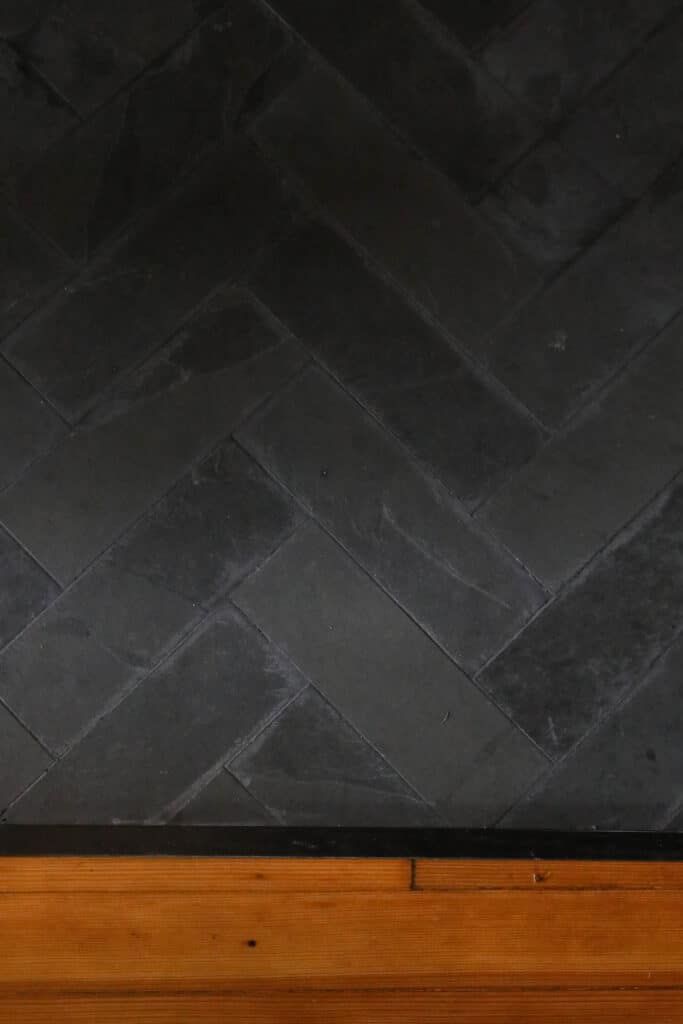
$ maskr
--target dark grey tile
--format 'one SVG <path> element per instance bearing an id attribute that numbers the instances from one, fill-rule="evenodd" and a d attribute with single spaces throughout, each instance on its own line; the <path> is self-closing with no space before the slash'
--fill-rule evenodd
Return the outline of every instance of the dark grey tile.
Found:
<path id="1" fill-rule="evenodd" d="M 0 707 L 0 811 L 2 811 L 44 772 L 52 763 L 50 757 L 30 735 L 4 708 Z"/>
<path id="2" fill-rule="evenodd" d="M 14 333 L 4 347 L 5 354 L 39 390 L 52 400 L 68 418 L 78 419 L 114 379 L 164 340 L 178 324 L 215 286 L 245 271 L 252 255 L 289 223 L 290 209 L 278 182 L 252 147 L 240 140 L 224 156 L 200 167 L 191 183 L 111 253 L 96 262 L 60 296 Z"/>
<path id="3" fill-rule="evenodd" d="M 58 596 L 59 589 L 55 583 L 17 543 L 0 526 L 0 648 L 3 647 L 52 601 Z"/>
<path id="4" fill-rule="evenodd" d="M 141 821 L 158 816 L 196 782 L 223 763 L 301 689 L 304 682 L 294 668 L 262 639 L 261 635 L 235 615 L 227 612 L 208 623 L 171 659 L 138 686 L 129 697 L 95 727 L 60 763 L 11 810 L 10 821 L 24 822 L 105 823 L 115 821 Z"/>
<path id="5" fill-rule="evenodd" d="M 577 255 L 625 206 L 625 199 L 585 163 L 554 141 L 547 141 L 527 155 L 485 198 L 478 207 L 491 221 L 502 236 L 507 238 L 518 250 L 524 252 L 544 272 L 551 272 Z"/>
<path id="6" fill-rule="evenodd" d="M 4 363 L 0 361 L 0 491 L 10 484 L 26 467 L 30 462 L 44 452 L 64 434 L 65 429 L 60 420 L 39 395 L 34 391 L 11 369 Z"/>
<path id="7" fill-rule="evenodd" d="M 453 824 L 487 824 L 496 819 L 528 787 L 546 763 L 543 757 L 399 608 L 316 526 L 305 526 L 235 592 L 237 603 L 274 643 L 283 648 L 320 691 L 413 787 Z"/>
<path id="8" fill-rule="evenodd" d="M 55 0 L 4 0 L 0 9 L 0 37 L 9 38 L 22 35 L 32 28 L 37 21 L 46 14 Z"/>
<path id="9" fill-rule="evenodd" d="M 22 42 L 23 54 L 81 114 L 87 114 L 108 99 L 131 79 L 182 39 L 203 17 L 219 6 L 221 0 L 147 0 L 143 4 L 130 0 L 121 0 L 114 4 L 106 0 L 62 0 L 49 6 Z"/>
<path id="10" fill-rule="evenodd" d="M 311 370 L 280 395 L 239 433 L 245 446 L 314 513 L 367 570 L 382 583 L 464 668 L 477 668 L 523 625 L 543 600 L 540 589 L 515 562 L 478 533 L 469 516 L 460 511 L 447 494 L 423 476 L 406 454 L 348 397 L 318 370 Z"/>
<path id="11" fill-rule="evenodd" d="M 245 575 L 256 568 L 293 530 L 302 517 L 289 497 L 245 454 L 230 443 L 217 450 L 177 485 L 117 546 L 112 555 L 116 563 L 204 606 L 210 605 Z"/>
<path id="12" fill-rule="evenodd" d="M 173 824 L 192 825 L 204 825 L 219 824 L 237 826 L 272 826 L 278 823 L 268 813 L 227 770 L 221 770 L 216 777 L 173 818 Z"/>
<path id="13" fill-rule="evenodd" d="M 505 327 L 492 335 L 486 343 L 489 368 L 545 423 L 556 427 L 626 362 L 638 349 L 655 336 L 682 307 L 683 251 L 679 242 L 683 225 L 683 162 L 625 218 L 611 228 L 549 288 L 525 306 Z"/>
<path id="14" fill-rule="evenodd" d="M 0 149 L 0 183 L 6 185 L 12 182 L 33 163 L 48 145 L 66 132 L 69 127 L 76 123 L 76 118 L 25 65 L 20 56 L 10 45 L 0 41 L 0 124 L 2 128 L 2 145 Z"/>
<path id="15" fill-rule="evenodd" d="M 58 287 L 65 279 L 68 272 L 67 264 L 56 252 L 40 241 L 27 226 L 5 207 L 0 205 L 0 340 L 28 315 L 38 303 Z"/>
<path id="16" fill-rule="evenodd" d="M 143 676 L 198 618 L 199 612 L 190 602 L 145 580 L 131 575 L 106 562 L 98 565 L 78 581 L 0 655 L 0 694 L 7 704 L 52 751 L 59 752 L 72 743 L 93 719 L 119 700 L 125 691 Z"/>
<path id="17" fill-rule="evenodd" d="M 511 812 L 503 821 L 504 826 L 531 828 L 634 830 L 664 827 L 683 797 L 683 747 L 681 743 L 683 728 L 683 643 L 679 640 L 652 672 L 646 684 L 559 767 L 545 785 Z"/>
<path id="18" fill-rule="evenodd" d="M 334 0 L 323 5 L 299 0 L 274 0 L 273 7 L 287 20 L 387 116 L 407 138 L 414 142 L 470 195 L 476 195 L 528 146 L 537 130 L 522 107 L 459 48 L 428 29 L 415 7 L 396 3 L 373 5 L 370 17 L 364 12 L 351 15 L 347 0 Z"/>
<path id="19" fill-rule="evenodd" d="M 529 465 L 517 474 L 479 511 L 487 526 L 540 579 L 553 590 L 575 573 L 683 469 L 683 404 L 680 399 L 683 376 L 683 320 L 679 317 L 653 344 L 605 398 L 586 413 L 572 430 L 549 443 Z"/>
<path id="20" fill-rule="evenodd" d="M 309 687 L 241 754 L 231 763 L 231 769 L 253 795 L 273 811 L 284 825 L 294 826 L 405 827 L 437 826 L 439 818 L 404 782 L 378 753 L 369 746 L 329 704 Z"/>
<path id="21" fill-rule="evenodd" d="M 467 503 L 475 503 L 510 470 L 529 460 L 541 440 L 536 429 L 478 381 L 449 344 L 387 286 L 367 270 L 358 256 L 328 229 L 315 223 L 305 225 L 275 248 L 250 282 L 255 293 L 299 339 L 435 473 L 451 491 Z"/>
<path id="22" fill-rule="evenodd" d="M 485 65 L 512 92 L 529 103 L 547 118 L 558 117 L 570 109 L 594 86 L 608 75 L 676 5 L 677 0 L 652 0 L 646 4 L 635 0 L 541 0 L 533 4 L 485 50 Z"/>
<path id="23" fill-rule="evenodd" d="M 464 342 L 474 345 L 482 332 L 492 327 L 535 286 L 536 278 L 526 259 L 499 241 L 487 223 L 467 203 L 456 188 L 411 151 L 404 147 L 360 99 L 338 82 L 331 72 L 310 68 L 284 93 L 249 128 L 259 143 L 296 175 L 348 233 L 385 267 L 389 274 Z"/>
<path id="24" fill-rule="evenodd" d="M 683 486 L 679 486 L 671 495 L 648 510 L 647 517 L 619 538 L 619 543 L 600 558 L 590 572 L 556 600 L 477 678 L 493 698 L 554 758 L 567 752 L 589 729 L 642 679 L 654 660 L 670 644 L 681 627 L 681 608 L 683 604 Z"/>
<path id="25" fill-rule="evenodd" d="M 683 149 L 683 110 L 680 101 L 683 90 L 683 67 L 680 56 L 683 45 L 683 18 L 679 17 L 651 39 L 647 45 L 586 104 L 569 124 L 564 134 L 567 144 L 586 156 L 605 178 L 633 197 L 638 197 Z"/>
<path id="26" fill-rule="evenodd" d="M 23 477 L 0 496 L 0 520 L 8 524 L 62 582 L 70 581 L 118 537 L 186 472 L 196 460 L 204 458 L 254 407 L 288 379 L 302 363 L 301 349 L 289 342 L 279 343 L 269 327 L 244 326 L 249 315 L 240 301 L 234 304 L 228 295 L 222 312 L 219 299 L 187 327 L 166 353 L 144 368 L 129 388 L 124 388 L 93 420 L 74 432 L 42 459 L 34 463 Z"/>
<path id="27" fill-rule="evenodd" d="M 133 214 L 155 202 L 186 171 L 203 151 L 219 142 L 231 130 L 249 92 L 283 45 L 284 32 L 250 0 L 234 0 L 204 24 L 163 63 L 152 68 L 127 91 L 50 149 L 17 186 L 18 202 L 26 215 L 73 257 L 84 257 L 119 229 Z"/>
<path id="28" fill-rule="evenodd" d="M 497 29 L 503 26 L 528 5 L 529 0 L 459 0 L 455 3 L 451 0 L 421 0 L 424 6 L 430 10 L 467 46 L 471 48 L 479 46 Z"/>

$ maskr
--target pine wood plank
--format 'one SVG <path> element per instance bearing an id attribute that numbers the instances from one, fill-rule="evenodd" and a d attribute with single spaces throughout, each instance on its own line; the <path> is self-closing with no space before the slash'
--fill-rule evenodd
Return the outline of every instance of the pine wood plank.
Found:
<path id="1" fill-rule="evenodd" d="M 644 890 L 657 889 L 683 890 L 683 864 L 679 862 L 643 862 L 532 860 L 488 860 L 466 859 L 458 860 L 420 859 L 415 862 L 415 887 L 424 890 L 456 891 L 490 889 L 526 889 L 540 891 L 547 889 L 639 889 Z"/>
<path id="2" fill-rule="evenodd" d="M 245 858 L 168 857 L 7 857 L 0 860 L 0 893 L 63 892 L 243 892 L 247 891 L 284 892 L 390 891 L 409 889 L 411 882 L 411 862 L 406 859 Z"/>
<path id="3" fill-rule="evenodd" d="M 335 992 L 244 994 L 221 996 L 183 996 L 101 997 L 11 1000 L 2 1002 L 6 1018 L 14 1024 L 188 1024 L 225 1024 L 232 1021 L 242 1024 L 550 1024 L 680 1024 L 683 1020 L 683 994 L 679 991 L 527 992 L 405 992 Z"/>
<path id="4" fill-rule="evenodd" d="M 683 894 L 673 891 L 594 891 L 428 893 L 414 892 L 305 894 L 291 893 L 150 894 L 88 893 L 81 900 L 68 893 L 8 894 L 0 895 L 0 994 L 30 989 L 35 994 L 51 987 L 82 990 L 190 990 L 210 992 L 264 988 L 523 987 L 666 987 L 683 985 Z"/>

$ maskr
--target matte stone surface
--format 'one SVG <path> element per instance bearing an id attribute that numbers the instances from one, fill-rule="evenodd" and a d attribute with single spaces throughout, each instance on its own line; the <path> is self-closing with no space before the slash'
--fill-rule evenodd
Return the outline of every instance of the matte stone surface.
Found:
<path id="1" fill-rule="evenodd" d="M 3 348 L 8 359 L 69 418 L 76 421 L 114 380 L 159 345 L 212 289 L 244 272 L 251 257 L 289 223 L 289 209 L 273 176 L 249 145 L 239 141 L 227 154 L 202 166 L 188 186 L 110 254 L 97 261 L 58 298 L 12 336 Z"/>
<path id="2" fill-rule="evenodd" d="M 59 589 L 57 585 L 23 549 L 0 526 L 0 649 L 4 646 L 18 633 L 58 595 Z"/>
<path id="3" fill-rule="evenodd" d="M 58 287 L 68 274 L 67 263 L 52 249 L 38 239 L 36 235 L 7 208 L 0 204 L 0 339 L 4 337 L 29 314 L 38 303 Z"/>
<path id="4" fill-rule="evenodd" d="M 9 485 L 32 461 L 46 450 L 64 434 L 65 429 L 59 418 L 41 398 L 6 363 L 0 362 L 0 491 Z"/>
<path id="5" fill-rule="evenodd" d="M 523 108 L 462 51 L 427 30 L 417 8 L 401 3 L 371 4 L 372 14 L 351 17 L 347 0 L 335 0 L 322 4 L 309 0 L 273 0 L 272 6 L 312 45 L 318 49 L 410 139 L 414 142 L 469 194 L 477 194 L 485 183 L 492 180 L 527 147 L 537 130 Z"/>
<path id="6" fill-rule="evenodd" d="M 4 0 L 0 12 L 0 36 L 8 38 L 22 34 L 31 28 L 50 8 L 55 0 Z"/>
<path id="7" fill-rule="evenodd" d="M 530 292 L 536 281 L 526 259 L 510 251 L 450 184 L 392 136 L 368 108 L 324 69 L 309 69 L 269 109 L 250 129 L 259 143 L 300 178 L 332 215 L 394 278 L 466 344 L 499 321 L 508 308 Z"/>
<path id="8" fill-rule="evenodd" d="M 593 87 L 610 73 L 677 5 L 675 0 L 598 0 L 540 0 L 532 5 L 500 36 L 485 51 L 485 65 L 513 93 L 526 101 L 548 118 L 555 118 L 569 110 Z"/>
<path id="9" fill-rule="evenodd" d="M 2 145 L 0 149 L 0 185 L 5 186 L 13 181 L 32 164 L 49 144 L 60 137 L 77 121 L 73 114 L 31 69 L 25 65 L 20 55 L 8 44 L 0 40 L 0 124 L 2 128 Z"/>
<path id="10" fill-rule="evenodd" d="M 240 432 L 240 438 L 262 463 L 297 496 L 371 574 L 378 579 L 421 624 L 464 668 L 478 667 L 507 640 L 512 637 L 543 601 L 540 589 L 506 553 L 495 549 L 441 489 L 433 485 L 359 407 L 318 370 L 311 370 Z"/>
<path id="11" fill-rule="evenodd" d="M 0 655 L 0 695 L 7 704 L 52 751 L 60 751 L 73 742 L 92 720 L 114 703 L 158 661 L 163 652 L 179 641 L 183 633 L 198 619 L 199 613 L 195 606 L 169 591 L 101 561 L 57 601 Z"/>
<path id="12" fill-rule="evenodd" d="M 202 775 L 211 773 L 294 696 L 304 683 L 296 670 L 241 619 L 225 611 L 220 619 L 209 621 L 177 655 L 142 683 L 31 791 L 11 809 L 10 822 L 38 820 L 54 822 L 97 823 L 144 820 L 158 816 Z"/>
<path id="13" fill-rule="evenodd" d="M 672 641 L 681 627 L 681 608 L 683 600 L 683 489 L 681 485 L 656 505 L 638 525 L 620 538 L 620 543 L 597 561 L 592 570 L 534 621 L 478 678 L 480 683 L 553 758 L 565 753 L 644 677 L 653 662 Z"/>
<path id="14" fill-rule="evenodd" d="M 22 44 L 23 54 L 81 114 L 87 114 L 110 97 L 143 69 L 147 63 L 161 57 L 168 48 L 177 43 L 206 15 L 219 6 L 221 0 L 147 0 L 143 3 L 132 0 L 63 0 L 49 5 Z"/>
<path id="15" fill-rule="evenodd" d="M 218 824 L 240 826 L 272 826 L 279 823 L 247 791 L 227 770 L 221 770 L 216 777 L 203 788 L 173 819 L 173 824 L 194 825 L 207 825 Z"/>
<path id="16" fill-rule="evenodd" d="M 319 223 L 306 224 L 276 248 L 250 281 L 253 291 L 344 385 L 392 430 L 454 494 L 469 503 L 476 503 L 505 473 L 528 460 L 540 442 L 539 432 L 477 379 L 447 342 L 362 264 L 361 259 L 342 241 Z"/>
<path id="17" fill-rule="evenodd" d="M 218 449 L 178 484 L 116 547 L 113 557 L 117 564 L 199 604 L 210 605 L 240 579 L 258 566 L 293 530 L 302 516 L 287 495 L 244 453 L 231 443 Z"/>
<path id="18" fill-rule="evenodd" d="M 430 10 L 466 45 L 470 47 L 478 46 L 496 29 L 503 26 L 528 5 L 528 0 L 460 0 L 454 4 L 453 0 L 422 0 L 423 5 Z"/>
<path id="19" fill-rule="evenodd" d="M 683 163 L 679 163 L 640 203 L 630 215 L 620 220 L 548 289 L 529 304 L 487 343 L 489 368 L 547 424 L 557 426 L 591 393 L 617 371 L 639 348 L 652 339 L 683 306 L 683 250 L 679 242 L 683 225 Z"/>
<path id="20" fill-rule="evenodd" d="M 683 66 L 680 56 L 683 45 L 683 17 L 679 17 L 654 36 L 638 55 L 614 76 L 591 100 L 569 124 L 565 134 L 566 142 L 578 152 L 583 152 L 604 177 L 630 196 L 638 197 L 676 157 L 683 147 L 683 112 L 679 100 L 683 92 Z"/>
<path id="21" fill-rule="evenodd" d="M 158 200 L 163 191 L 179 179 L 206 149 L 217 145 L 232 129 L 250 91 L 283 45 L 283 31 L 250 0 L 232 0 L 214 17 L 210 18 L 161 64 L 153 68 L 95 116 L 50 149 L 18 186 L 19 203 L 27 216 L 74 257 L 83 258 L 124 225 L 132 215 Z"/>
<path id="22" fill-rule="evenodd" d="M 681 75 L 682 0 L 0 0 L 0 820 L 9 804 L 16 821 L 486 825 L 518 821 L 619 827 L 683 827 L 676 735 L 680 701 L 665 651 L 683 636 L 683 287 L 683 97 Z"/>
<path id="23" fill-rule="evenodd" d="M 505 826 L 528 828 L 588 829 L 592 828 L 637 830 L 665 827 L 683 798 L 683 749 L 680 739 L 683 728 L 683 643 L 679 640 L 658 664 L 645 684 L 630 701 L 620 707 L 614 716 L 582 745 L 574 756 L 563 763 L 540 790 L 513 810 L 503 821 Z"/>
<path id="24" fill-rule="evenodd" d="M 301 362 L 299 350 L 288 341 L 272 347 L 272 336 L 266 331 L 269 346 L 253 355 L 228 353 L 226 366 L 217 361 L 184 369 L 182 354 L 164 382 L 152 369 L 139 394 L 114 402 L 107 416 L 75 432 L 43 459 L 33 464 L 20 480 L 0 496 L 0 517 L 43 561 L 60 581 L 67 582 L 83 570 L 195 462 L 204 456 L 261 401 L 288 378 Z"/>
<path id="25" fill-rule="evenodd" d="M 542 272 L 551 273 L 577 255 L 619 214 L 626 204 L 624 198 L 582 160 L 573 156 L 569 150 L 551 140 L 536 148 L 507 174 L 493 191 L 486 196 L 479 208 L 515 247 L 530 257 Z"/>
<path id="26" fill-rule="evenodd" d="M 683 404 L 680 399 L 683 376 L 683 320 L 679 317 L 632 367 L 620 383 L 567 434 L 552 441 L 526 468 L 501 489 L 480 512 L 483 522 L 552 590 L 580 569 L 599 550 L 683 468 Z"/>
<path id="27" fill-rule="evenodd" d="M 420 827 L 439 825 L 439 819 L 393 770 L 349 725 L 330 705 L 309 687 L 230 765 L 231 769 L 253 795 L 273 811 L 284 825 L 295 826 Z"/>
<path id="28" fill-rule="evenodd" d="M 0 750 L 2 754 L 0 758 L 0 812 L 4 809 L 15 799 L 51 765 L 50 757 L 20 724 L 4 708 L 0 707 Z"/>
<path id="29" fill-rule="evenodd" d="M 236 590 L 236 602 L 276 645 L 283 648 L 310 680 L 424 799 L 434 804 L 451 824 L 484 824 L 496 819 L 537 776 L 545 762 L 540 753 L 477 689 L 403 612 L 317 527 L 307 526 L 298 531 L 267 564 Z M 497 766 L 495 788 L 476 770 L 481 762 Z M 461 801 L 461 788 L 468 796 Z"/>

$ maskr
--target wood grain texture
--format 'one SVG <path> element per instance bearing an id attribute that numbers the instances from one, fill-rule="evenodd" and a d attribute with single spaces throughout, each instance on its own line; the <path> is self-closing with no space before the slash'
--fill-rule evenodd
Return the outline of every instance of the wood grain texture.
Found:
<path id="1" fill-rule="evenodd" d="M 683 890 L 683 864 L 676 862 L 638 862 L 535 860 L 490 860 L 468 859 L 457 860 L 421 859 L 415 862 L 414 886 L 422 890 L 456 891 L 489 889 L 504 890 L 525 889 L 539 891 L 550 889 L 590 890 L 655 889 Z"/>
<path id="2" fill-rule="evenodd" d="M 683 895 L 672 892 L 547 892 L 532 896 L 526 891 L 473 893 L 334 893 L 330 894 L 178 893 L 87 893 L 81 901 L 70 893 L 6 894 L 0 898 L 0 989 L 38 990 L 59 985 L 87 990 L 139 989 L 214 991 L 264 987 L 316 988 L 533 987 L 666 987 L 683 983 Z"/>
<path id="3" fill-rule="evenodd" d="M 408 996 L 403 992 L 337 992 L 241 994 L 221 996 L 182 996 L 102 997 L 11 1000 L 3 1002 L 4 1011 L 13 1024 L 170 1024 L 225 1024 L 232 1021 L 241 1024 L 551 1024 L 674 1024 L 683 1022 L 683 994 L 679 991 L 660 991 L 648 992 L 626 990 L 610 992 L 565 992 L 547 993 L 507 991 L 493 992 L 414 992 Z"/>
<path id="4" fill-rule="evenodd" d="M 349 892 L 407 890 L 411 884 L 411 862 L 407 859 L 236 858 L 176 857 L 7 857 L 1 860 L 0 893 L 81 892 L 184 892 L 203 893 L 238 892 Z"/>
<path id="5" fill-rule="evenodd" d="M 65 1023 L 212 1024 L 232 1020 L 253 1024 L 542 1024 L 637 1024 L 683 1024 L 683 891 L 679 864 L 536 861 L 417 861 L 412 889 L 410 860 L 239 858 L 29 858 L 0 859 L 0 1018 L 20 1024 Z"/>

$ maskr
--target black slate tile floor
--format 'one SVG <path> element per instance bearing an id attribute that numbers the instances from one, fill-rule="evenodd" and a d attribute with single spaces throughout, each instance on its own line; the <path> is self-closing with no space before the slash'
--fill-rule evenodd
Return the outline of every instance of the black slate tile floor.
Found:
<path id="1" fill-rule="evenodd" d="M 160 822 L 248 825 L 432 825 L 682 829 L 681 642 L 683 627 L 683 105 L 679 52 L 683 0 L 329 0 L 8 0 L 0 12 L 0 822 Z"/>

